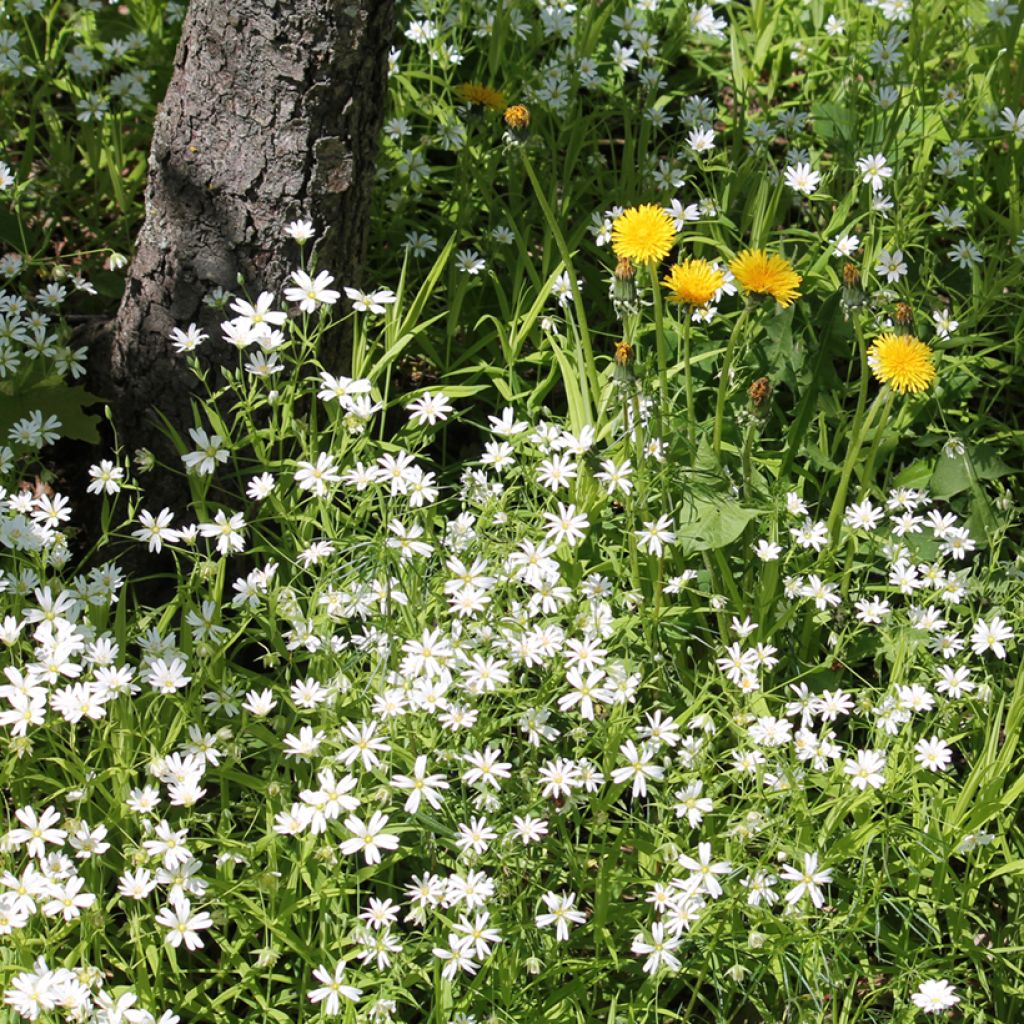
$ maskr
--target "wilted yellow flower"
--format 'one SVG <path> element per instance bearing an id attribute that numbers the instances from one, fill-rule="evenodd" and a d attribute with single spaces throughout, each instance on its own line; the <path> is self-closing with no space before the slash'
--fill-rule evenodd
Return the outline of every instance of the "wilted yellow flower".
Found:
<path id="1" fill-rule="evenodd" d="M 455 86 L 454 91 L 460 98 L 469 103 L 483 106 L 494 111 L 504 111 L 507 105 L 505 97 L 501 92 L 479 83 L 463 83 Z"/>
<path id="2" fill-rule="evenodd" d="M 894 391 L 901 394 L 908 392 L 917 393 L 924 391 L 937 376 L 933 363 L 933 351 L 927 344 L 912 336 L 886 333 L 878 337 L 869 349 L 867 355 L 868 363 L 876 379 L 885 384 L 889 384 Z"/>
<path id="3" fill-rule="evenodd" d="M 503 117 L 506 124 L 512 131 L 523 131 L 529 127 L 531 118 L 529 110 L 524 104 L 513 104 L 505 109 Z"/>
<path id="4" fill-rule="evenodd" d="M 748 292 L 771 295 L 783 308 L 788 306 L 801 295 L 797 289 L 803 279 L 797 274 L 788 260 L 776 254 L 770 254 L 760 249 L 741 251 L 731 262 L 729 266 L 739 285 Z"/>
<path id="5" fill-rule="evenodd" d="M 715 294 L 725 284 L 725 276 L 723 272 L 705 259 L 688 259 L 681 264 L 674 264 L 662 282 L 669 291 L 671 300 L 680 304 L 684 303 L 696 308 L 703 307 L 714 298 Z"/>
<path id="6" fill-rule="evenodd" d="M 660 261 L 670 252 L 676 236 L 674 221 L 662 208 L 651 203 L 627 209 L 614 221 L 612 229 L 612 247 L 616 256 L 642 263 L 652 260 Z"/>

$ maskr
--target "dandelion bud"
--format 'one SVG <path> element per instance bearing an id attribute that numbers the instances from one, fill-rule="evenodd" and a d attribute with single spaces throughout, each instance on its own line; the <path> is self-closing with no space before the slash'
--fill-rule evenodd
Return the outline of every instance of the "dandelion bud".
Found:
<path id="1" fill-rule="evenodd" d="M 622 339 L 616 344 L 614 356 L 615 361 L 618 366 L 627 367 L 631 364 L 634 358 L 634 353 L 632 345 L 626 340 Z"/>
<path id="2" fill-rule="evenodd" d="M 637 302 L 636 269 L 632 261 L 626 257 L 620 257 L 613 273 L 610 294 L 613 303 L 620 316 L 626 313 L 634 312 L 638 309 Z"/>
<path id="3" fill-rule="evenodd" d="M 751 384 L 748 393 L 750 399 L 755 408 L 759 408 L 770 399 L 772 392 L 772 386 L 768 377 L 760 377 Z"/>
<path id="4" fill-rule="evenodd" d="M 903 327 L 909 327 L 913 325 L 913 311 L 909 304 L 902 302 L 898 302 L 895 308 L 894 317 L 896 323 Z"/>
<path id="5" fill-rule="evenodd" d="M 842 304 L 847 313 L 851 310 L 865 305 L 866 299 L 861 288 L 861 274 L 859 268 L 854 263 L 846 263 L 843 268 L 842 275 L 843 282 L 842 295 Z"/>
<path id="6" fill-rule="evenodd" d="M 528 108 L 522 104 L 513 104 L 505 109 L 503 117 L 506 125 L 511 131 L 517 134 L 524 134 L 530 125 L 531 116 Z"/>

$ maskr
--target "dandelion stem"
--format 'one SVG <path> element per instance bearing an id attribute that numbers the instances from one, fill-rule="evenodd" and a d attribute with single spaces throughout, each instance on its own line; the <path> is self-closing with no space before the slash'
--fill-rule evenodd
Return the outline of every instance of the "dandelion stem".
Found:
<path id="1" fill-rule="evenodd" d="M 681 329 L 683 344 L 683 362 L 685 387 L 687 407 L 687 436 L 692 450 L 696 443 L 696 413 L 694 399 L 694 386 L 691 362 L 691 340 L 692 324 L 691 313 L 690 309 L 685 309 L 682 314 Z"/>
<path id="2" fill-rule="evenodd" d="M 859 449 L 858 440 L 863 422 L 867 400 L 867 393 L 870 376 L 866 345 L 859 322 L 854 320 L 854 330 L 858 348 L 860 368 L 860 379 L 857 404 L 850 433 L 851 441 L 844 464 L 839 484 L 828 521 L 828 531 L 831 544 L 835 544 L 838 538 L 839 523 L 838 518 L 845 504 L 846 496 L 854 465 Z"/>
<path id="3" fill-rule="evenodd" d="M 893 392 L 886 386 L 877 396 L 860 423 L 855 420 L 851 433 L 852 437 L 827 524 L 831 544 L 835 544 L 850 482 L 865 440 L 875 418 L 876 411 L 882 411 L 862 479 L 867 486 L 870 482 L 874 461 L 882 426 L 885 421 Z"/>
<path id="4" fill-rule="evenodd" d="M 715 457 L 720 463 L 721 455 L 721 441 L 725 410 L 725 406 L 729 388 L 729 379 L 736 342 L 748 316 L 748 309 L 744 308 L 740 314 L 729 337 L 720 373 L 720 377 L 716 403 L 712 445 Z"/>
<path id="5" fill-rule="evenodd" d="M 669 415 L 668 371 L 668 357 L 664 329 L 664 310 L 656 266 L 654 260 L 648 260 L 648 269 L 652 287 L 654 304 L 656 347 L 661 397 L 661 406 L 666 422 Z M 661 432 L 661 424 L 658 431 Z"/>

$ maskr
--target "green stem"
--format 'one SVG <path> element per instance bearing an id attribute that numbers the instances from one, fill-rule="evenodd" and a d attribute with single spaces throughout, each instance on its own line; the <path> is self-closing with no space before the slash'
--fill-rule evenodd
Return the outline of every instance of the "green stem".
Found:
<path id="1" fill-rule="evenodd" d="M 744 441 L 741 460 L 742 470 L 742 480 L 744 500 L 750 502 L 753 496 L 752 467 L 752 449 L 755 436 L 758 431 L 758 422 L 755 417 L 749 424 Z"/>
<path id="2" fill-rule="evenodd" d="M 740 314 L 729 337 L 721 369 L 716 404 L 712 446 L 716 460 L 721 462 L 721 441 L 726 401 L 729 389 L 729 377 L 737 340 L 748 316 L 748 308 L 744 308 Z"/>
<path id="3" fill-rule="evenodd" d="M 668 355 L 664 329 L 664 310 L 655 260 L 649 260 L 647 265 L 652 287 L 655 319 L 656 348 L 661 396 L 661 411 L 663 418 L 659 418 L 659 434 L 663 433 L 662 427 L 666 424 L 669 418 L 668 365 Z"/>
<path id="4" fill-rule="evenodd" d="M 873 479 L 877 455 L 890 413 L 895 394 L 887 387 L 876 399 L 875 404 L 880 404 L 881 410 L 875 429 L 872 441 L 865 464 L 864 472 L 861 478 L 865 487 L 869 486 Z"/>
<path id="5" fill-rule="evenodd" d="M 852 432 L 852 440 L 849 446 L 827 525 L 831 545 L 836 544 L 850 482 L 864 443 L 878 412 L 882 410 L 870 453 L 869 463 L 872 470 L 880 435 L 892 397 L 891 389 L 883 388 L 876 397 L 866 414 L 862 416 L 859 424 L 855 418 Z M 862 479 L 866 485 L 870 482 L 870 470 L 866 467 Z"/>
<path id="6" fill-rule="evenodd" d="M 850 432 L 851 440 L 844 463 L 839 484 L 828 521 L 829 543 L 833 545 L 838 541 L 839 519 L 844 507 L 849 484 L 859 450 L 867 400 L 868 385 L 871 377 L 867 360 L 866 344 L 859 324 L 855 320 L 854 329 L 858 347 L 860 367 L 860 381 L 856 408 Z"/>
<path id="7" fill-rule="evenodd" d="M 691 361 L 691 341 L 692 321 L 690 308 L 685 306 L 682 310 L 681 330 L 683 343 L 683 357 L 684 377 L 687 408 L 687 435 L 692 450 L 696 447 L 696 413 L 694 397 L 694 385 Z"/>
<path id="8" fill-rule="evenodd" d="M 592 403 L 589 410 L 592 418 L 600 398 L 600 386 L 591 337 L 578 279 L 575 273 L 572 257 L 567 244 L 545 194 L 541 187 L 529 156 L 524 148 L 520 148 L 522 162 L 529 178 L 549 229 L 571 282 L 574 306 L 577 318 Z"/>

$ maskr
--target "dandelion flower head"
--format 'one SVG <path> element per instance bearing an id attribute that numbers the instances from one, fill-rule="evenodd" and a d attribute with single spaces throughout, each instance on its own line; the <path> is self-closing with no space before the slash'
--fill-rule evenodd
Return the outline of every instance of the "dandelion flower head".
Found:
<path id="1" fill-rule="evenodd" d="M 933 351 L 927 344 L 909 335 L 899 335 L 892 333 L 885 333 L 878 337 L 868 351 L 868 363 L 876 379 L 891 386 L 898 394 L 924 392 L 937 375 L 933 363 Z"/>
<path id="2" fill-rule="evenodd" d="M 800 297 L 798 288 L 802 280 L 801 276 L 797 274 L 788 260 L 776 254 L 770 254 L 760 249 L 749 249 L 741 252 L 730 262 L 730 269 L 740 286 L 746 291 L 754 293 L 771 295 L 783 308 L 791 305 L 794 300 Z"/>
<path id="3" fill-rule="evenodd" d="M 676 236 L 673 218 L 660 207 L 651 203 L 626 209 L 614 222 L 612 228 L 612 247 L 616 256 L 644 264 L 649 260 L 661 261 L 670 252 Z"/>
<path id="4" fill-rule="evenodd" d="M 524 130 L 529 127 L 531 118 L 529 109 L 524 104 L 513 104 L 505 109 L 503 116 L 505 122 L 508 127 L 513 130 Z"/>
<path id="5" fill-rule="evenodd" d="M 471 104 L 483 106 L 494 111 L 501 112 L 505 110 L 507 104 L 505 96 L 499 91 L 479 83 L 470 82 L 456 85 L 454 90 L 461 100 Z"/>
<path id="6" fill-rule="evenodd" d="M 725 283 L 725 274 L 705 259 L 687 259 L 682 263 L 673 265 L 662 282 L 669 292 L 669 298 L 676 303 L 686 304 L 696 308 L 705 306 Z"/>

